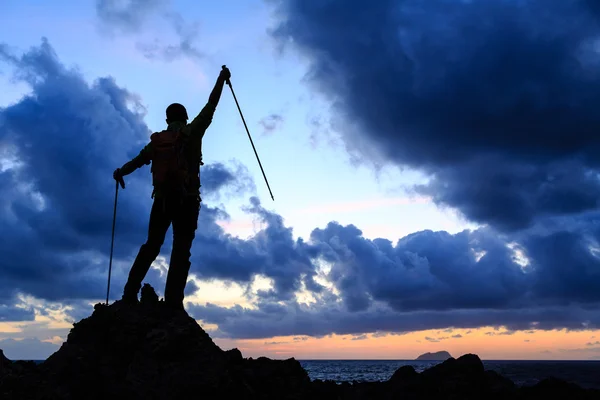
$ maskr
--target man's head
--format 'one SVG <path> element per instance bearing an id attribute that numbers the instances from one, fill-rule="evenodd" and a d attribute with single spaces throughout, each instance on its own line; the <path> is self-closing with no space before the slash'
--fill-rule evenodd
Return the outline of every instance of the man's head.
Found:
<path id="1" fill-rule="evenodd" d="M 167 107 L 166 112 L 166 120 L 167 124 L 175 122 L 180 122 L 187 123 L 188 117 L 186 109 L 184 106 L 178 103 L 173 103 Z"/>

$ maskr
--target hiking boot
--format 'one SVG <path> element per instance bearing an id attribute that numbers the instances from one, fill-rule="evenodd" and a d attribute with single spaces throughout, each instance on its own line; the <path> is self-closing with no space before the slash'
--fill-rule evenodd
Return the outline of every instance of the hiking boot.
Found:
<path id="1" fill-rule="evenodd" d="M 138 301 L 137 293 L 127 293 L 127 292 L 123 294 L 121 301 L 126 304 L 131 305 L 139 304 L 139 299 Z"/>
<path id="2" fill-rule="evenodd" d="M 165 304 L 169 309 L 177 311 L 185 311 L 183 304 L 183 302 L 173 302 L 165 301 Z"/>

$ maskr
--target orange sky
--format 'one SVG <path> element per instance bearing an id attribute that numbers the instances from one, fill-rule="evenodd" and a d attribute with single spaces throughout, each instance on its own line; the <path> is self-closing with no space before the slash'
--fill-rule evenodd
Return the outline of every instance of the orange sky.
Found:
<path id="1" fill-rule="evenodd" d="M 482 328 L 475 330 L 435 330 L 415 332 L 402 335 L 390 335 L 382 337 L 374 337 L 370 335 L 365 339 L 357 340 L 352 336 L 332 336 L 319 339 L 307 337 L 277 337 L 265 340 L 235 340 L 215 339 L 216 343 L 224 349 L 238 347 L 245 357 L 257 357 L 262 355 L 274 358 L 283 358 L 294 357 L 298 359 L 413 359 L 422 353 L 447 350 L 454 358 L 466 353 L 475 353 L 483 359 L 494 360 L 508 359 L 513 360 L 529 359 L 544 360 L 576 360 L 600 357 L 600 331 L 582 331 L 578 332 L 554 331 L 539 331 L 517 332 L 508 336 L 505 330 L 496 330 L 492 328 Z M 453 338 L 454 335 L 461 335 L 461 338 Z M 435 338 L 440 342 L 431 342 Z"/>
<path id="2" fill-rule="evenodd" d="M 472 330 L 456 329 L 419 331 L 400 335 L 389 335 L 377 337 L 369 334 L 363 338 L 347 335 L 342 336 L 334 335 L 318 339 L 304 336 L 295 336 L 248 340 L 213 339 L 224 350 L 236 347 L 240 349 L 245 357 L 253 357 L 266 356 L 272 358 L 283 359 L 291 357 L 301 359 L 413 359 L 422 353 L 446 350 L 454 357 L 469 353 L 475 353 L 485 360 L 520 359 L 549 360 L 577 360 L 600 359 L 600 331 L 521 331 L 510 334 L 505 330 L 486 327 Z M 72 325 L 64 321 L 62 312 L 57 311 L 44 316 L 38 314 L 33 322 L 10 323 L 4 322 L 0 323 L 0 338 L 10 333 L 12 338 L 37 337 L 44 341 L 54 343 L 57 349 L 65 338 Z M 197 321 L 209 334 L 217 327 Z"/>

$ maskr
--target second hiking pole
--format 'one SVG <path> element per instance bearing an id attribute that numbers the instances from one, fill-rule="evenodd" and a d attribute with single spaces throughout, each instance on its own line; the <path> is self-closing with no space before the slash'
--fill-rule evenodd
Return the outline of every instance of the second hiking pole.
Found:
<path id="1" fill-rule="evenodd" d="M 125 186 L 122 177 L 120 180 L 116 181 L 116 185 L 113 216 L 112 230 L 112 234 L 110 254 L 107 291 L 106 299 L 106 303 L 108 306 L 110 286 L 111 277 L 112 263 L 114 243 L 115 229 L 116 217 L 117 205 L 119 185 L 120 183 L 123 189 Z"/>
<path id="2" fill-rule="evenodd" d="M 240 107 L 229 79 L 227 79 L 226 83 L 230 88 L 235 102 L 239 111 L 242 120 L 249 138 L 251 144 L 255 154 L 263 176 L 270 194 L 273 201 L 274 201 L 274 197 L 271 190 L 263 168 L 258 155 L 250 134 L 249 130 L 246 123 Z M 223 64 L 222 69 L 224 69 L 227 67 Z"/>

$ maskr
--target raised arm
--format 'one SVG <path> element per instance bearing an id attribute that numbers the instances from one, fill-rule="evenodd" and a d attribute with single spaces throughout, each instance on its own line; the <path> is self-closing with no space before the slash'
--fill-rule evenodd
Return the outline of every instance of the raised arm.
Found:
<path id="1" fill-rule="evenodd" d="M 198 135 L 202 136 L 211 123 L 215 111 L 220 99 L 225 82 L 231 77 L 230 71 L 226 68 L 224 68 L 219 75 L 207 103 L 198 115 L 193 120 L 190 124 L 191 132 L 192 135 Z"/>

